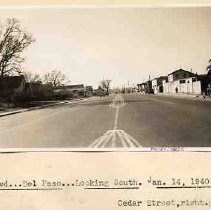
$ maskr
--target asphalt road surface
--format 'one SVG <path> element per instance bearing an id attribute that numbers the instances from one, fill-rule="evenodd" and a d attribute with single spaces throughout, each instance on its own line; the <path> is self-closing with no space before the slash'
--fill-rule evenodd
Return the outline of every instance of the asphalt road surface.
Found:
<path id="1" fill-rule="evenodd" d="M 162 147 L 198 147 L 211 146 L 211 102 L 204 100 L 167 97 L 168 96 L 142 95 L 137 93 L 133 94 L 118 94 L 100 98 L 95 97 L 72 103 L 65 104 L 17 114 L 6 116 L 0 118 L 0 147 L 3 148 L 7 147 L 14 148 L 26 147 L 31 148 L 62 148 L 66 147 L 75 148 L 106 148 L 151 147 L 155 146 Z"/>

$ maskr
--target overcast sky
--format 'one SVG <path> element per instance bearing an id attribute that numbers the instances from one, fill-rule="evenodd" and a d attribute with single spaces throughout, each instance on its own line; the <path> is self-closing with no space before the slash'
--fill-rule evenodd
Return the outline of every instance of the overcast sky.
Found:
<path id="1" fill-rule="evenodd" d="M 176 69 L 181 68 L 188 69 L 192 68 L 193 72 L 204 73 L 209 60 L 211 57 L 211 8 L 156 8 L 152 9 L 140 8 L 124 8 L 86 8 L 54 9 L 50 8 L 38 9 L 0 9 L 0 21 L 2 22 L 9 17 L 17 17 L 21 22 L 22 26 L 32 33 L 36 40 L 25 52 L 27 60 L 23 68 L 44 75 L 45 73 L 54 69 L 59 69 L 65 73 L 70 79 L 72 84 L 81 83 L 94 85 L 96 87 L 102 78 L 111 78 L 113 86 L 119 86 L 130 83 L 139 83 L 148 78 L 149 73 L 152 78 L 162 75 L 165 75 Z"/>

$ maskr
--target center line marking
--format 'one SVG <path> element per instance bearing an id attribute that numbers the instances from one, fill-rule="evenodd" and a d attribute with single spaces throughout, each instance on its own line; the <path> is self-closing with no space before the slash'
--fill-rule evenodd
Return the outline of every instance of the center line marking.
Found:
<path id="1" fill-rule="evenodd" d="M 110 107 L 114 108 L 116 109 L 114 123 L 113 130 L 109 130 L 101 136 L 94 141 L 94 142 L 89 145 L 89 147 L 94 148 L 109 148 L 109 147 L 113 148 L 118 145 L 121 147 L 125 148 L 130 147 L 128 148 L 142 147 L 142 145 L 132 137 L 123 130 L 118 129 L 119 110 L 121 107 L 126 105 L 126 104 L 122 95 L 121 94 L 117 94 L 115 98 L 111 101 Z M 117 142 L 119 143 L 121 144 L 117 144 Z"/>
<path id="2" fill-rule="evenodd" d="M 114 130 L 117 130 L 118 124 L 119 108 L 117 108 L 116 111 L 114 125 Z"/>

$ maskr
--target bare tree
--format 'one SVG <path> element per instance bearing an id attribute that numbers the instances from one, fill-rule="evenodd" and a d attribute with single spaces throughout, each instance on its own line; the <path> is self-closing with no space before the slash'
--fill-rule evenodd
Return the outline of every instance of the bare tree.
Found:
<path id="1" fill-rule="evenodd" d="M 100 83 L 101 87 L 105 90 L 108 95 L 109 93 L 111 81 L 110 79 L 103 79 Z"/>
<path id="2" fill-rule="evenodd" d="M 207 70 L 207 74 L 210 75 L 211 75 L 211 58 L 209 61 L 209 64 L 206 69 Z"/>
<path id="3" fill-rule="evenodd" d="M 58 70 L 54 70 L 50 72 L 48 72 L 48 73 L 44 75 L 44 82 L 48 83 L 52 83 L 53 86 L 58 86 L 63 84 L 69 82 L 68 78 L 60 71 Z"/>
<path id="4" fill-rule="evenodd" d="M 35 39 L 33 39 L 32 35 L 26 32 L 21 26 L 19 20 L 18 20 L 14 18 L 10 19 L 7 19 L 6 23 L 4 24 L 0 24 L 0 76 L 10 75 L 16 73 L 21 73 L 21 63 L 25 60 L 22 56 L 21 58 L 21 54 L 33 41 L 34 43 Z"/>
<path id="5" fill-rule="evenodd" d="M 39 74 L 31 72 L 32 71 L 27 71 L 23 72 L 23 74 L 25 78 L 26 82 L 30 83 L 34 83 L 42 81 L 42 80 Z"/>

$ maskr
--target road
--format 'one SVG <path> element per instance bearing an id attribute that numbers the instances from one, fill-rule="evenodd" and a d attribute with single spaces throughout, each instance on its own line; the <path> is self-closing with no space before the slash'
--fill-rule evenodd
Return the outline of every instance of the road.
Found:
<path id="1" fill-rule="evenodd" d="M 200 147 L 211 146 L 211 102 L 194 99 L 176 98 L 164 96 L 146 95 L 142 95 L 137 92 L 132 94 L 116 94 L 101 98 L 95 97 L 80 101 L 27 112 L 6 116 L 0 118 L 0 147 L 4 148 L 8 147 L 13 148 L 62 148 L 66 147 L 77 148 L 97 148 L 150 147 L 154 146 L 163 147 Z"/>

